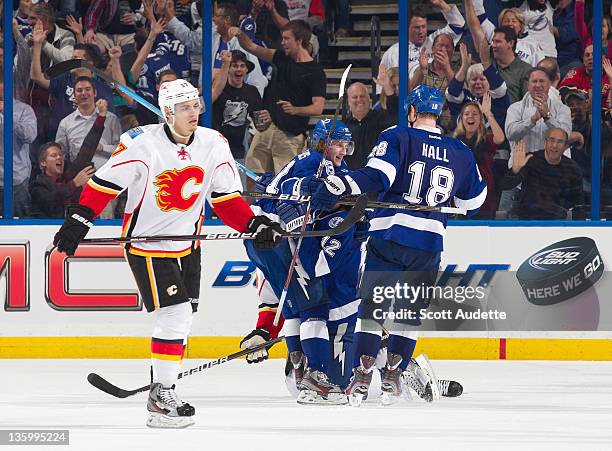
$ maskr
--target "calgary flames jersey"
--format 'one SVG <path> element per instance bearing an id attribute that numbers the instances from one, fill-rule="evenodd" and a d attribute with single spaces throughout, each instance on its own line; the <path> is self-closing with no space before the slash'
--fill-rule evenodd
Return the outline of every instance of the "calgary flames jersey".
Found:
<path id="1" fill-rule="evenodd" d="M 93 209 L 97 216 L 109 202 L 127 188 L 127 201 L 123 219 L 122 236 L 143 236 L 167 234 L 176 235 L 190 235 L 199 233 L 202 226 L 205 199 L 209 202 L 219 217 L 228 225 L 241 232 L 246 231 L 246 225 L 253 214 L 249 207 L 240 195 L 242 188 L 239 175 L 226 139 L 215 130 L 198 127 L 187 145 L 175 143 L 167 126 L 162 123 L 134 128 L 123 134 L 115 151 L 110 158 L 95 174 L 86 185 L 81 196 L 80 203 Z M 182 257 L 198 246 L 198 242 L 165 241 L 146 243 L 134 243 L 126 247 L 131 254 L 159 257 Z"/>

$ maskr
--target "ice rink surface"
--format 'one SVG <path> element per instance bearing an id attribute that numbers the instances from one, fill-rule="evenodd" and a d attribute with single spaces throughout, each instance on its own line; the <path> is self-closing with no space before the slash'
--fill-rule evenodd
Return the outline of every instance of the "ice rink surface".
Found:
<path id="1" fill-rule="evenodd" d="M 142 393 L 126 399 L 116 399 L 90 386 L 86 380 L 87 374 L 93 370 L 122 388 L 133 389 L 148 383 L 148 361 L 144 360 L 0 360 L 0 429 L 70 429 L 70 446 L 51 448 L 78 450 L 227 450 L 348 451 L 370 449 L 415 450 L 491 450 L 508 449 L 524 451 L 533 449 L 612 450 L 612 362 L 500 361 L 432 361 L 439 378 L 458 380 L 465 388 L 460 398 L 445 398 L 428 405 L 419 399 L 383 408 L 371 399 L 360 408 L 307 406 L 298 406 L 285 388 L 282 360 L 273 360 L 257 366 L 249 366 L 243 361 L 233 361 L 183 379 L 177 388 L 178 395 L 196 407 L 196 425 L 183 430 L 156 430 L 145 427 L 146 394 Z M 186 360 L 184 368 L 196 366 L 201 360 Z M 19 446 L 17 450 L 47 448 Z"/>

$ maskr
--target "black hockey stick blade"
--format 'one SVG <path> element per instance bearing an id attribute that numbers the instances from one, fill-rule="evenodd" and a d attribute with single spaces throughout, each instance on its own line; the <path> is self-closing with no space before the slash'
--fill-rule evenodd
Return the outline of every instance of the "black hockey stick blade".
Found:
<path id="1" fill-rule="evenodd" d="M 361 194 L 355 201 L 353 208 L 349 212 L 343 221 L 333 229 L 324 230 L 320 231 L 314 230 L 301 233 L 289 234 L 291 236 L 296 238 L 305 237 L 311 237 L 330 236 L 339 235 L 347 231 L 364 216 L 365 210 L 367 207 L 368 201 L 367 194 Z"/>
<path id="2" fill-rule="evenodd" d="M 246 349 L 240 351 L 221 358 L 210 361 L 203 364 L 180 373 L 177 379 L 181 379 L 209 368 L 215 366 L 219 365 L 265 348 L 267 349 L 284 340 L 285 336 L 281 336 L 259 345 Z M 152 384 L 149 384 L 133 390 L 126 390 L 116 386 L 96 373 L 91 373 L 86 377 L 89 383 L 100 390 L 108 394 L 117 398 L 123 399 L 149 390 Z"/>
<path id="3" fill-rule="evenodd" d="M 457 397 L 462 395 L 463 391 L 463 386 L 459 382 L 452 380 L 438 380 L 438 384 L 440 389 L 441 396 L 446 397 Z"/>
<path id="4" fill-rule="evenodd" d="M 109 394 L 117 398 L 123 399 L 141 392 L 148 391 L 150 388 L 150 384 L 139 388 L 134 390 L 125 390 L 118 387 L 114 385 L 99 375 L 95 373 L 90 373 L 87 377 L 88 382 L 92 385 L 100 390 Z"/>
<path id="5" fill-rule="evenodd" d="M 45 76 L 50 79 L 55 78 L 61 75 L 69 72 L 74 69 L 81 68 L 87 69 L 89 70 L 109 84 L 114 88 L 117 83 L 116 81 L 106 75 L 105 73 L 83 59 L 70 59 L 54 65 L 47 69 L 45 73 Z"/>
<path id="6" fill-rule="evenodd" d="M 80 59 L 71 59 L 53 65 L 45 71 L 45 77 L 48 79 L 52 79 L 62 75 L 69 72 L 74 69 L 83 67 L 87 67 L 83 65 L 88 63 L 84 60 Z"/>

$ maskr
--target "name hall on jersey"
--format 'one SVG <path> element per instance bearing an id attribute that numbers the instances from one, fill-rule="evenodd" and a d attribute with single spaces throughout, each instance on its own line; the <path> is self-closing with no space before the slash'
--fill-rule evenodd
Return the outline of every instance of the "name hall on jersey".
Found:
<path id="1" fill-rule="evenodd" d="M 422 143 L 422 156 L 440 161 L 447 162 L 448 164 L 449 160 L 446 157 L 447 148 L 440 149 L 440 147 L 426 144 L 427 143 Z"/>

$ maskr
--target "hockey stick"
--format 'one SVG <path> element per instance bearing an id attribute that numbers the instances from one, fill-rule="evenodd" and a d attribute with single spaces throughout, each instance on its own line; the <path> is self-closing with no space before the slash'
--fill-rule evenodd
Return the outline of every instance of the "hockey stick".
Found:
<path id="1" fill-rule="evenodd" d="M 343 73 L 340 84 L 339 91 L 339 95 L 335 111 L 329 132 L 326 141 L 323 156 L 316 171 L 316 177 L 321 177 L 323 170 L 326 158 L 336 126 L 339 112 L 344 94 L 344 89 L 352 64 L 350 64 Z M 299 238 L 294 250 L 291 262 L 289 266 L 288 273 L 281 295 L 276 313 L 273 322 L 274 327 L 278 325 L 281 313 L 286 299 L 298 256 L 302 241 L 302 238 Z M 306 230 L 312 210 L 310 201 L 308 201 L 304 218 L 300 231 L 302 233 Z"/>
<path id="2" fill-rule="evenodd" d="M 207 362 L 178 374 L 178 380 L 183 378 L 202 371 L 211 367 L 219 365 L 265 348 L 269 348 L 278 343 L 284 340 L 285 336 L 281 336 L 261 344 L 229 355 L 224 357 Z M 152 384 L 149 384 L 133 390 L 127 390 L 119 388 L 96 373 L 90 373 L 87 377 L 88 382 L 95 387 L 104 392 L 115 397 L 123 399 L 149 390 Z"/>
<path id="3" fill-rule="evenodd" d="M 115 237 L 93 238 L 83 239 L 80 243 L 94 244 L 117 243 L 151 242 L 170 241 L 209 241 L 245 239 L 255 239 L 255 234 L 246 232 L 229 232 L 227 233 L 211 233 L 195 235 L 166 235 L 146 236 L 124 237 Z M 300 239 L 310 237 L 318 237 L 339 235 L 349 230 L 355 223 L 361 219 L 367 206 L 367 196 L 364 194 L 357 198 L 353 208 L 349 212 L 343 221 L 334 228 L 325 230 L 309 230 L 302 232 L 285 232 L 281 238 L 293 238 Z"/>
<path id="4" fill-rule="evenodd" d="M 133 90 L 110 77 L 100 70 L 83 59 L 70 59 L 54 65 L 47 69 L 45 74 L 48 79 L 54 78 L 78 68 L 88 69 L 98 77 L 106 82 L 111 88 L 116 89 L 128 96 L 161 118 L 165 119 L 163 114 L 160 109 L 156 107 Z M 238 162 L 235 162 L 238 168 L 246 174 L 250 178 L 254 180 L 258 178 L 257 174 L 252 171 L 245 166 Z"/>
<path id="5" fill-rule="evenodd" d="M 98 77 L 108 84 L 112 88 L 120 91 L 130 97 L 155 114 L 162 118 L 164 117 L 160 109 L 156 107 L 134 91 L 105 74 L 105 73 L 83 59 L 70 59 L 54 65 L 47 69 L 46 73 L 46 77 L 50 79 L 54 78 L 78 68 L 88 69 Z"/>
<path id="6" fill-rule="evenodd" d="M 453 380 L 449 380 L 439 379 L 438 384 L 441 397 L 458 397 L 462 395 L 463 391 L 463 386 L 458 382 Z"/>
<path id="7" fill-rule="evenodd" d="M 389 208 L 403 210 L 416 211 L 437 212 L 449 214 L 458 214 L 463 215 L 467 214 L 467 210 L 456 207 L 432 206 L 408 204 L 374 201 L 368 200 L 367 208 Z M 253 192 L 244 192 L 242 196 L 257 199 L 267 199 L 285 201 L 309 202 L 312 198 L 307 196 L 288 194 L 277 194 Z M 351 206 L 355 204 L 355 197 L 346 197 L 338 200 L 338 204 L 346 206 Z"/>

